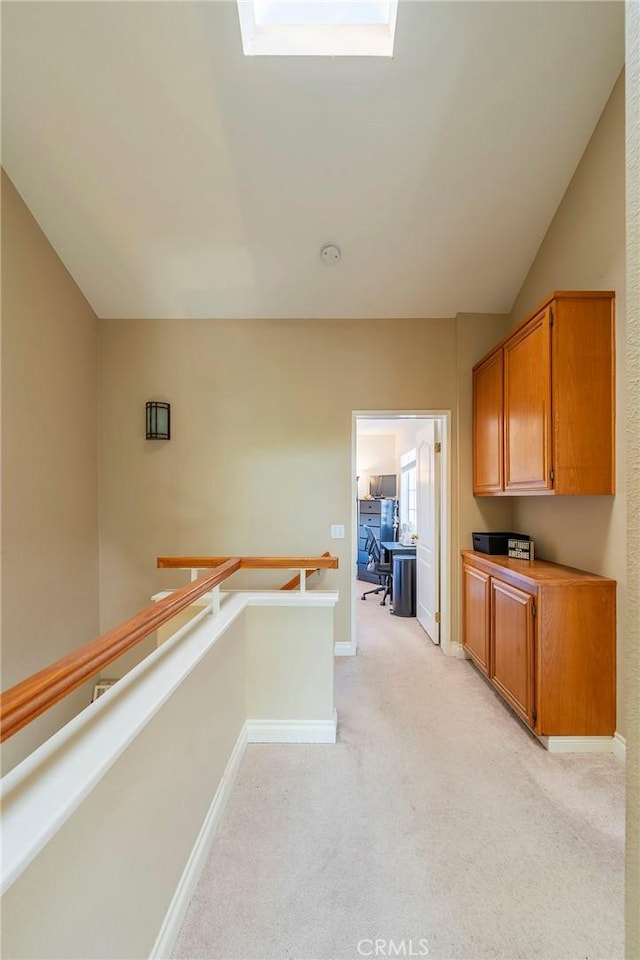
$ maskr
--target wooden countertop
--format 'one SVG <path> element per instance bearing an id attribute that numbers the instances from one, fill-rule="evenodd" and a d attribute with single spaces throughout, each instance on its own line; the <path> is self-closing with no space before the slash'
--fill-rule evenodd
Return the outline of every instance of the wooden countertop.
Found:
<path id="1" fill-rule="evenodd" d="M 517 579 L 521 581 L 531 588 L 536 589 L 540 586 L 566 584 L 616 582 L 608 578 L 585 571 L 539 559 L 531 561 L 520 560 L 500 555 L 491 555 L 476 551 L 464 550 L 460 552 L 463 558 L 472 561 L 474 565 L 483 569 L 489 573 L 503 573 L 509 581 Z"/>

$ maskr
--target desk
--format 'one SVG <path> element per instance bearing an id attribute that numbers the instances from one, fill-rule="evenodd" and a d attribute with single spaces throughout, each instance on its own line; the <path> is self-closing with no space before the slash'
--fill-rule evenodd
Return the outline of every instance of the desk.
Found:
<path id="1" fill-rule="evenodd" d="M 403 555 L 416 556 L 416 545 L 404 545 L 399 542 L 393 542 L 381 541 L 381 547 L 384 552 L 383 561 L 387 561 L 393 564 L 393 557 L 397 555 Z"/>

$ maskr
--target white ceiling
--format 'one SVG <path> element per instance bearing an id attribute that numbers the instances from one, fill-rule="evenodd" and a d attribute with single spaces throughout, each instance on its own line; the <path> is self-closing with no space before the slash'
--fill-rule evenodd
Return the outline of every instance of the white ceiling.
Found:
<path id="1" fill-rule="evenodd" d="M 399 2 L 394 58 L 244 58 L 235 2 L 180 2 L 2 2 L 3 99 L 2 104 L 2 164 L 99 317 L 343 318 L 451 316 L 460 311 L 508 311 L 587 143 L 623 63 L 623 2 Z M 344 253 L 338 266 L 325 267 L 318 256 L 321 244 L 337 242 Z"/>

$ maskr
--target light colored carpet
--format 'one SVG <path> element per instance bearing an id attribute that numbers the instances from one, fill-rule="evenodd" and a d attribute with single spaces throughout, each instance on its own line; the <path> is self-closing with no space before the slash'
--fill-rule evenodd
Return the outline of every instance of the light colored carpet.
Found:
<path id="1" fill-rule="evenodd" d="M 337 745 L 249 745 L 222 824 L 173 953 L 176 958 L 313 958 L 341 960 L 374 952 L 376 938 L 417 955 L 428 944 L 429 958 L 582 958 L 623 957 L 623 765 L 612 756 L 547 754 L 468 662 L 444 657 L 413 620 L 394 618 L 372 598 L 358 602 L 360 649 L 359 657 L 336 660 L 336 691 L 340 736 Z M 378 955 L 390 956 L 388 943 L 378 946 Z"/>

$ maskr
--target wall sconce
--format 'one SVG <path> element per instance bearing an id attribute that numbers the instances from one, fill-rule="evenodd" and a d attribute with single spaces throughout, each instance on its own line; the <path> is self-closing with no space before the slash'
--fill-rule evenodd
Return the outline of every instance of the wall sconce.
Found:
<path id="1" fill-rule="evenodd" d="M 163 440 L 170 440 L 170 403 L 150 401 L 146 403 L 146 439 Z"/>

